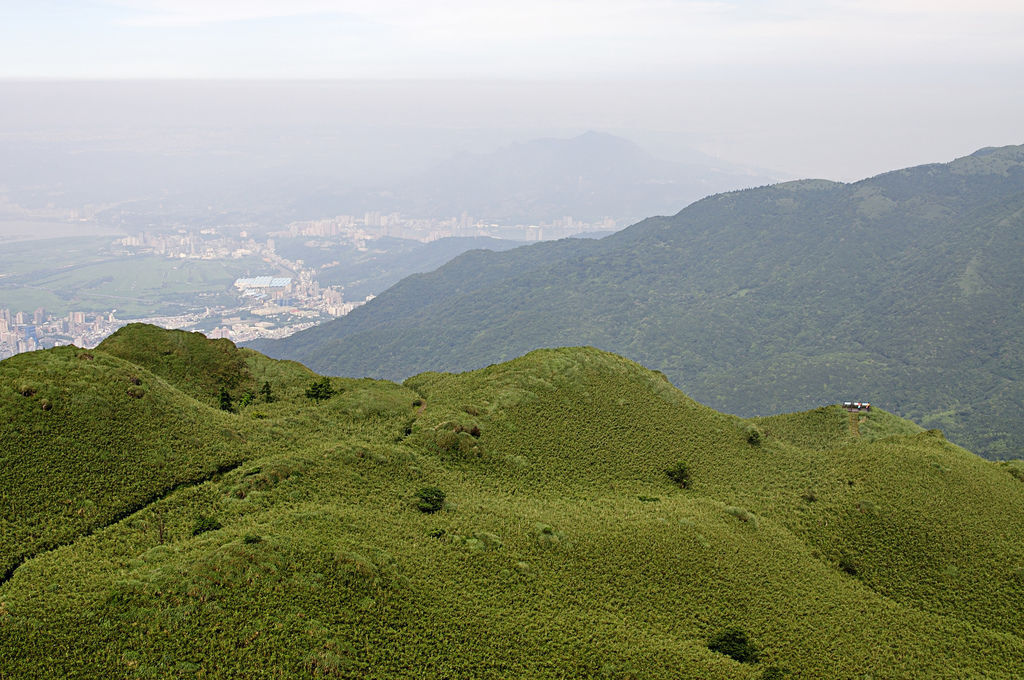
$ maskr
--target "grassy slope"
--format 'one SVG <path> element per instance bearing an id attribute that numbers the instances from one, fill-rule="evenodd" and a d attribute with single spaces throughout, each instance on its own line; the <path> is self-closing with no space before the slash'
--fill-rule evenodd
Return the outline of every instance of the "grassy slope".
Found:
<path id="1" fill-rule="evenodd" d="M 101 352 L 66 347 L 19 355 L 0 363 L 0 480 L 0 525 L 0 573 L 5 573 L 20 560 L 102 526 L 160 496 L 177 485 L 202 479 L 247 457 L 254 436 L 248 424 L 196 402 L 145 369 Z"/>
<path id="2" fill-rule="evenodd" d="M 342 394 L 317 406 L 300 395 L 313 375 L 300 366 L 243 353 L 255 381 L 270 380 L 280 399 L 225 417 L 253 430 L 259 443 L 241 467 L 207 483 L 183 488 L 123 521 L 24 564 L 0 590 L 0 666 L 10 678 L 33 677 L 45 648 L 48 666 L 64 677 L 193 677 L 200 669 L 214 677 L 465 677 L 758 678 L 770 664 L 786 668 L 796 677 L 1011 677 L 1023 665 L 1021 551 L 1023 485 L 1003 467 L 987 463 L 929 433 L 885 435 L 906 426 L 879 413 L 872 440 L 851 438 L 845 412 L 834 408 L 757 421 L 767 437 L 759 447 L 747 443 L 744 420 L 714 412 L 685 397 L 659 376 L 616 356 L 589 349 L 538 351 L 518 360 L 464 375 L 424 374 L 402 386 L 367 380 L 333 380 Z M 706 638 L 726 625 L 742 625 L 764 649 L 762 663 L 748 666 L 707 650 Z M 412 494 L 423 485 L 445 489 L 449 505 L 435 516 L 415 511 Z M 675 488 L 663 470 L 680 458 L 694 471 L 690 490 Z M 198 515 L 216 516 L 224 528 L 192 537 L 191 526 Z M 157 512 L 165 518 L 167 539 L 161 545 L 153 528 Z M 856 576 L 836 568 L 843 554 L 855 560 Z"/>

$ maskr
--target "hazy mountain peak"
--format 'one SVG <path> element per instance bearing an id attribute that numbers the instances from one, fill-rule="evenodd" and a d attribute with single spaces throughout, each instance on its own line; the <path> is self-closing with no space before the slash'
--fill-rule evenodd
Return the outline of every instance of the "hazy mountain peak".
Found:
<path id="1" fill-rule="evenodd" d="M 621 225 L 651 214 L 673 214 L 691 202 L 713 193 L 767 183 L 777 178 L 749 168 L 743 168 L 696 154 L 687 164 L 664 159 L 629 140 L 612 134 L 591 130 L 570 138 L 542 138 L 512 144 L 487 153 L 460 154 L 407 183 L 401 192 L 412 202 L 408 212 L 426 211 L 456 214 L 463 211 L 486 220 L 531 222 L 544 222 L 569 216 L 589 222 L 609 217 Z"/>

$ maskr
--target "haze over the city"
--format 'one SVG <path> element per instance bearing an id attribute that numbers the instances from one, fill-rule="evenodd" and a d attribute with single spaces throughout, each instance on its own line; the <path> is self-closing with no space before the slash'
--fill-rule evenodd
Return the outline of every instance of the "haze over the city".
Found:
<path id="1" fill-rule="evenodd" d="M 368 4 L 331 0 L 270 1 L 118 0 L 83 3 L 52 1 L 5 6 L 0 27 L 0 131 L 3 141 L 116 136 L 133 152 L 154 147 L 173 162 L 184 151 L 208 143 L 228 156 L 245 146 L 246 162 L 222 170 L 257 177 L 270 167 L 304 168 L 306 176 L 392 178 L 404 170 L 427 168 L 461 151 L 490 151 L 512 142 L 598 130 L 620 135 L 667 159 L 687 159 L 696 150 L 744 166 L 770 169 L 784 176 L 854 180 L 893 168 L 949 159 L 983 146 L 1019 143 L 1024 99 L 1024 6 L 1013 1 L 951 2 L 619 2 L 415 3 L 390 1 Z"/>

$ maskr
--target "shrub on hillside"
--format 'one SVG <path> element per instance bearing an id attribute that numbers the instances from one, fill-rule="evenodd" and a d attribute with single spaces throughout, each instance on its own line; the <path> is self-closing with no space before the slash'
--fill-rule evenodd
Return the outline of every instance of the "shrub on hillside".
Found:
<path id="1" fill-rule="evenodd" d="M 691 481 L 691 474 L 686 462 L 679 461 L 666 471 L 667 476 L 680 487 L 685 489 L 690 487 Z"/>
<path id="2" fill-rule="evenodd" d="M 209 531 L 213 531 L 222 528 L 221 523 L 215 518 L 204 516 L 198 516 L 193 524 L 192 535 L 196 536 Z"/>
<path id="3" fill-rule="evenodd" d="M 747 442 L 754 446 L 758 446 L 764 441 L 764 435 L 760 428 L 752 424 L 747 426 L 745 431 Z"/>
<path id="4" fill-rule="evenodd" d="M 839 568 L 846 573 L 852 576 L 856 576 L 858 572 L 858 566 L 854 558 L 850 554 L 844 553 L 840 555 L 838 563 Z"/>
<path id="5" fill-rule="evenodd" d="M 221 410 L 230 412 L 234 410 L 231 397 L 226 388 L 222 387 L 221 386 L 218 398 L 219 400 L 219 406 Z"/>
<path id="6" fill-rule="evenodd" d="M 305 392 L 305 396 L 318 402 L 324 400 L 329 399 L 335 395 L 336 391 L 331 384 L 329 378 L 323 377 L 311 383 Z"/>
<path id="7" fill-rule="evenodd" d="M 723 654 L 741 663 L 756 663 L 760 655 L 757 647 L 743 630 L 736 627 L 727 627 L 718 633 L 709 640 L 707 646 L 711 651 Z"/>
<path id="8" fill-rule="evenodd" d="M 1004 462 L 1002 465 L 1004 466 L 1008 473 L 1019 481 L 1024 482 L 1024 461 L 1020 460 L 1014 460 L 1012 461 Z"/>
<path id="9" fill-rule="evenodd" d="M 416 494 L 417 499 L 416 506 L 419 511 L 429 514 L 435 513 L 442 509 L 446 498 L 445 494 L 441 489 L 434 487 L 425 487 L 418 490 Z"/>
<path id="10" fill-rule="evenodd" d="M 272 393 L 272 390 L 269 381 L 265 381 L 261 387 L 259 391 L 260 394 L 264 403 L 269 403 L 274 401 L 275 399 Z"/>
<path id="11" fill-rule="evenodd" d="M 540 546 L 544 548 L 555 549 L 568 547 L 564 534 L 555 530 L 553 527 L 547 524 L 538 522 L 534 526 L 535 533 Z"/>

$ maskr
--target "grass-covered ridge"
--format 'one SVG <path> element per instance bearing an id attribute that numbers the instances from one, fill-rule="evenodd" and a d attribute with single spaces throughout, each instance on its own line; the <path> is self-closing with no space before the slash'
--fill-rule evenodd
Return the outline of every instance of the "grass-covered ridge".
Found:
<path id="1" fill-rule="evenodd" d="M 256 390 L 255 381 L 241 351 L 228 339 L 210 340 L 200 333 L 181 331 L 168 331 L 146 324 L 134 323 L 123 327 L 105 339 L 96 349 L 144 367 L 161 376 L 200 401 L 215 404 L 220 388 L 224 388 L 235 397 L 239 396 L 246 390 Z"/>
<path id="2" fill-rule="evenodd" d="M 83 371 L 104 389 L 89 371 L 136 370 L 145 388 L 192 407 L 196 424 L 239 432 L 223 439 L 238 466 L 165 493 L 134 512 L 27 560 L 0 587 L 0 668 L 5 679 L 37 677 L 41 663 L 59 677 L 638 678 L 886 677 L 909 678 L 1013 677 L 1024 664 L 1024 548 L 1024 487 L 1017 466 L 987 462 L 890 414 L 871 412 L 855 429 L 838 406 L 751 421 L 719 413 L 684 396 L 660 375 L 615 355 L 589 348 L 545 350 L 468 374 L 421 374 L 404 383 L 330 378 L 335 395 L 319 401 L 304 396 L 316 376 L 298 365 L 239 351 L 253 382 L 272 385 L 273 398 L 221 413 L 139 366 L 100 352 L 85 360 L 66 347 L 0 362 L 0 386 Z M 146 414 L 108 397 L 122 427 L 136 421 L 141 441 L 152 448 L 174 429 L 146 431 Z M 44 504 L 7 525 L 30 533 L 53 516 Z M 48 471 L 4 448 L 5 468 L 34 470 L 40 487 Z M 688 472 L 686 485 L 665 473 L 682 463 Z M 1 403 L 14 410 L 45 395 L 35 395 Z"/>

